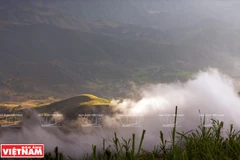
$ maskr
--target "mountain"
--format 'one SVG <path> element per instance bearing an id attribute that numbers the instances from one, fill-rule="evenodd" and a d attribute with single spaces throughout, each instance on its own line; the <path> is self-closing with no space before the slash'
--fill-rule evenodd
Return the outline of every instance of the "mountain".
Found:
<path id="1" fill-rule="evenodd" d="M 75 120 L 82 117 L 86 117 L 90 118 L 86 115 L 95 114 L 96 118 L 96 113 L 100 115 L 104 115 L 105 114 L 110 115 L 114 113 L 112 112 L 117 110 L 113 108 L 118 104 L 115 104 L 106 99 L 98 97 L 94 95 L 88 94 L 83 94 L 55 102 L 50 104 L 35 108 L 35 111 L 37 111 L 39 119 L 35 119 L 39 126 L 40 125 L 45 125 L 46 120 L 52 121 L 50 120 L 53 119 L 55 120 L 55 123 L 60 120 L 62 125 L 67 124 L 69 127 L 69 121 L 74 120 Z M 11 121 L 7 120 L 6 117 L 2 116 L 0 117 L 0 121 L 1 125 L 21 126 L 21 123 L 25 123 L 25 119 L 29 118 L 34 114 L 31 109 L 27 108 L 28 109 L 20 107 L 22 106 L 16 106 L 18 107 L 13 107 L 10 109 L 6 107 L 0 107 L 0 111 L 5 113 L 15 113 L 11 116 L 18 115 L 24 115 L 24 118 L 19 118 L 19 119 L 15 117 L 15 119 Z M 61 122 L 61 117 L 65 120 Z M 52 124 L 46 124 L 47 125 L 54 125 Z M 17 120 L 17 125 L 16 123 Z"/>
<path id="2" fill-rule="evenodd" d="M 48 6 L 47 3 L 39 1 L 34 1 L 24 0 L 20 2 L 16 0 L 2 0 L 0 3 L 1 7 L 0 8 L 0 20 L 1 28 L 4 29 L 8 30 L 9 23 L 10 24 L 47 24 L 56 25 L 63 28 L 76 28 L 88 31 L 88 28 L 84 22 L 85 21 L 81 21 L 77 20 L 69 15 L 64 13 L 60 10 L 57 10 Z"/>
<path id="3" fill-rule="evenodd" d="M 79 114 L 89 114 L 96 113 L 95 111 L 97 111 L 97 113 L 101 114 L 111 113 L 111 107 L 114 107 L 109 100 L 102 98 L 89 94 L 84 94 L 76 96 L 63 100 L 44 106 L 35 109 L 40 113 L 44 114 L 55 113 L 59 113 L 63 114 L 66 119 L 73 119 L 77 117 L 78 117 Z"/>
<path id="4" fill-rule="evenodd" d="M 135 85 L 140 86 L 148 83 L 171 82 L 177 80 L 186 80 L 196 71 L 207 66 L 220 67 L 231 70 L 233 60 L 237 60 L 239 47 L 238 28 L 232 19 L 227 20 L 217 17 L 223 14 L 218 11 L 222 7 L 222 3 L 210 3 L 216 8 L 203 10 L 207 3 L 201 2 L 198 7 L 198 2 L 173 2 L 163 1 L 159 2 L 149 1 L 150 2 L 130 0 L 114 1 L 103 0 L 99 1 L 75 0 L 39 0 L 35 1 L 27 0 L 1 0 L 0 5 L 0 56 L 0 94 L 6 102 L 12 96 L 22 96 L 33 99 L 46 98 L 53 95 L 59 97 L 64 98 L 87 92 L 100 95 L 104 97 L 130 97 L 136 90 Z M 229 4 L 227 9 L 235 7 Z"/>
<path id="5" fill-rule="evenodd" d="M 0 35 L 2 44 L 0 48 L 2 56 L 0 63 L 1 70 L 0 70 L 2 81 L 13 78 L 11 86 L 13 90 L 18 90 L 21 92 L 42 92 L 39 90 L 45 90 L 45 94 L 47 92 L 66 90 L 62 93 L 69 92 L 75 94 L 80 91 L 86 92 L 82 86 L 86 86 L 86 82 L 96 82 L 98 78 L 102 82 L 117 79 L 120 83 L 121 79 L 127 80 L 132 77 L 132 73 L 135 69 L 150 66 L 163 66 L 167 69 L 174 68 L 173 64 L 178 60 L 185 61 L 192 58 L 187 56 L 191 53 L 191 48 L 186 49 L 179 46 L 168 44 L 163 44 L 143 39 L 137 39 L 126 37 L 111 35 L 97 34 L 99 33 L 84 32 L 79 30 L 65 29 L 47 24 L 35 24 L 31 25 L 14 25 L 5 30 L 0 31 Z"/>

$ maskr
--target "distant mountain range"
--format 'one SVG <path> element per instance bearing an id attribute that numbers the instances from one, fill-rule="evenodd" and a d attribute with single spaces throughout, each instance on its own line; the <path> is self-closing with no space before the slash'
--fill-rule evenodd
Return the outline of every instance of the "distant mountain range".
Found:
<path id="1" fill-rule="evenodd" d="M 232 70 L 233 64 L 239 63 L 239 27 L 231 21 L 219 18 L 217 10 L 221 5 L 215 6 L 215 10 L 207 9 L 201 17 L 203 2 L 198 8 L 195 3 L 174 2 L 150 2 L 125 0 L 121 1 L 95 0 L 90 1 L 80 0 L 39 0 L 35 1 L 27 0 L 1 0 L 0 5 L 0 54 L 0 79 L 1 83 L 0 92 L 1 97 L 16 95 L 30 96 L 36 98 L 54 95 L 60 97 L 68 97 L 81 93 L 93 93 L 104 97 L 119 96 L 130 96 L 135 84 L 142 85 L 146 83 L 171 82 L 177 79 L 186 80 L 195 72 L 204 67 L 208 66 L 221 67 L 226 70 Z M 229 4 L 227 8 L 235 7 Z M 175 7 L 175 3 L 180 5 Z"/>

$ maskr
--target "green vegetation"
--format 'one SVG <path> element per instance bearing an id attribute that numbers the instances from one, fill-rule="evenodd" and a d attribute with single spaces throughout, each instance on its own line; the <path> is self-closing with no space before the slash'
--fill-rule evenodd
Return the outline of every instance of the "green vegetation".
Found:
<path id="1" fill-rule="evenodd" d="M 49 24 L 41 23 L 42 24 L 20 25 L 11 25 L 11 31 L 0 30 L 0 39 L 5 42 L 5 46 L 0 48 L 0 51 L 4 53 L 11 53 L 11 57 L 9 54 L 4 54 L 0 61 L 2 65 L 1 69 L 0 80 L 1 83 L 0 90 L 7 95 L 30 95 L 37 98 L 44 96 L 54 96 L 60 98 L 66 98 L 66 96 L 75 95 L 79 93 L 90 92 L 96 94 L 100 94 L 104 93 L 107 96 L 125 96 L 127 92 L 131 92 L 130 87 L 124 87 L 125 93 L 121 92 L 121 85 L 133 81 L 140 85 L 145 83 L 162 82 L 163 74 L 176 68 L 181 69 L 181 67 L 178 63 L 173 63 L 179 60 L 185 62 L 193 49 L 178 46 L 173 44 L 163 44 L 143 39 L 138 39 L 122 36 L 117 36 L 113 34 L 105 34 L 93 32 L 86 32 L 82 30 L 78 30 L 68 29 Z M 175 81 L 171 76 L 167 81 Z M 108 81 L 112 81 L 110 87 Z M 177 57 L 174 55 L 182 55 Z M 182 69 L 187 72 L 187 69 Z"/>
<path id="2" fill-rule="evenodd" d="M 179 71 L 177 72 L 165 73 L 164 76 L 170 76 L 183 77 L 188 77 L 192 75 L 194 73 L 190 72 L 183 71 Z"/>
<path id="3" fill-rule="evenodd" d="M 102 98 L 100 98 L 96 96 L 89 94 L 82 94 L 79 96 L 85 96 L 89 98 L 90 100 L 86 102 L 81 102 L 80 105 L 89 106 L 100 106 L 105 105 L 109 106 L 111 102 L 109 100 Z"/>
<path id="4" fill-rule="evenodd" d="M 87 113 L 91 113 L 95 110 L 97 110 L 100 112 L 105 112 L 102 110 L 106 110 L 106 112 L 113 110 L 111 109 L 118 104 L 112 103 L 110 101 L 104 98 L 101 98 L 91 94 L 80 94 L 80 95 L 69 98 L 62 100 L 46 105 L 34 108 L 39 112 L 42 113 L 46 113 L 50 114 L 55 112 L 59 112 L 63 114 L 64 116 L 73 117 L 75 117 L 73 115 L 77 116 L 78 114 L 83 113 L 81 114 Z"/>
<path id="5" fill-rule="evenodd" d="M 143 130 L 141 140 L 139 144 L 139 148 L 136 148 L 135 135 L 134 133 L 131 138 L 127 140 L 122 138 L 122 141 L 114 132 L 114 137 L 111 141 L 103 140 L 102 150 L 96 150 L 101 149 L 96 146 L 92 144 L 92 154 L 90 155 L 87 154 L 82 157 L 82 160 L 124 160 L 217 160 L 235 160 L 240 159 L 240 131 L 237 132 L 233 127 L 233 125 L 230 126 L 230 130 L 227 131 L 227 137 L 223 137 L 222 135 L 224 123 L 212 119 L 212 127 L 205 127 L 205 117 L 202 121 L 197 130 L 194 130 L 183 133 L 178 132 L 176 129 L 176 123 L 177 117 L 175 116 L 174 126 L 171 133 L 171 140 L 169 141 L 165 139 L 162 130 L 159 135 L 160 140 L 159 145 L 154 147 L 154 150 L 151 152 L 145 150 L 141 147 L 144 142 L 147 143 L 144 140 L 145 130 Z M 56 146 L 55 151 L 55 157 L 50 153 L 46 153 L 44 159 L 49 160 L 49 159 L 53 160 L 74 159 L 65 154 L 65 156 L 58 152 L 58 148 Z M 107 141 L 108 142 L 112 143 L 106 146 Z M 177 116 L 177 106 L 175 112 Z"/>

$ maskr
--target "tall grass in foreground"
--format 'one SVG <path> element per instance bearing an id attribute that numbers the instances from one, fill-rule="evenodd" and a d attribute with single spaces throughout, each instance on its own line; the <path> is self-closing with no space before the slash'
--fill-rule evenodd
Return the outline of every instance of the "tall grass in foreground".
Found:
<path id="1" fill-rule="evenodd" d="M 114 137 L 110 142 L 104 139 L 103 140 L 103 145 L 101 149 L 94 145 L 92 145 L 92 155 L 83 155 L 82 160 L 240 160 L 240 138 L 239 131 L 235 131 L 232 124 L 227 132 L 227 137 L 224 138 L 222 135 L 224 123 L 212 119 L 212 127 L 205 127 L 205 116 L 201 123 L 196 130 L 181 133 L 176 130 L 177 114 L 177 106 L 175 112 L 174 126 L 171 133 L 171 138 L 170 142 L 165 139 L 162 130 L 159 135 L 160 140 L 159 145 L 155 146 L 152 152 L 147 151 L 142 148 L 142 145 L 144 141 L 145 130 L 143 130 L 140 143 L 138 148 L 135 148 L 136 144 L 135 139 L 135 134 L 132 134 L 132 138 L 128 139 L 119 138 L 115 132 Z M 56 160 L 75 159 L 68 156 L 64 156 L 60 153 L 58 153 L 58 149 L 56 146 L 55 151 L 55 155 L 53 156 L 49 153 L 45 153 L 45 160 Z M 105 144 L 108 143 L 108 146 Z"/>

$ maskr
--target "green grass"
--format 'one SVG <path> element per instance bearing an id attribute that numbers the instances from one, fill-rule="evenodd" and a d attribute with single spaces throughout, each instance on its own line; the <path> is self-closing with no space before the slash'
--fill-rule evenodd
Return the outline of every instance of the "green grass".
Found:
<path id="1" fill-rule="evenodd" d="M 194 74 L 191 72 L 181 71 L 176 72 L 164 73 L 164 76 L 171 76 L 184 77 L 188 77 Z"/>
<path id="2" fill-rule="evenodd" d="M 147 130 L 143 130 L 140 142 L 139 143 L 139 148 L 136 148 L 135 134 L 132 134 L 132 138 L 128 139 L 119 138 L 115 132 L 114 134 L 114 138 L 110 141 L 103 139 L 103 145 L 101 149 L 96 146 L 97 145 L 92 145 L 92 154 L 89 155 L 87 154 L 82 157 L 82 160 L 240 160 L 240 138 L 239 131 L 236 131 L 233 127 L 233 125 L 230 125 L 230 129 L 227 132 L 227 137 L 223 137 L 222 135 L 224 123 L 212 119 L 212 127 L 205 127 L 205 118 L 201 119 L 201 123 L 196 130 L 192 130 L 184 133 L 181 133 L 176 130 L 176 125 L 177 117 L 175 116 L 175 123 L 171 133 L 171 140 L 169 141 L 165 139 L 162 131 L 160 131 L 159 138 L 159 145 L 155 146 L 152 152 L 147 151 L 142 148 L 142 143 L 148 143 L 144 140 L 144 136 Z M 46 153 L 44 159 L 62 160 L 67 159 L 74 159 L 65 154 L 65 156 L 58 152 L 58 148 L 56 146 L 55 151 L 55 155 L 51 155 L 51 153 Z M 175 115 L 177 114 L 177 106 L 175 110 Z"/>

